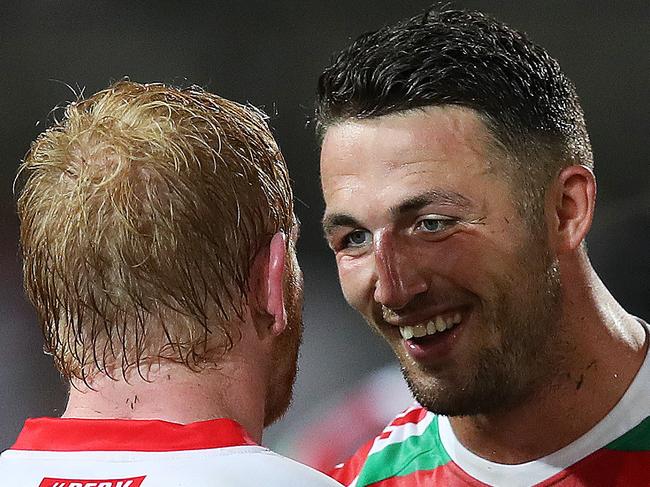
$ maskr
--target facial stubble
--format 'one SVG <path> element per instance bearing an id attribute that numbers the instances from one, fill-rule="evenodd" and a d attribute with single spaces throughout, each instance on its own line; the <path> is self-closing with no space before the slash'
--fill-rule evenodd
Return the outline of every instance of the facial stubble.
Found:
<path id="1" fill-rule="evenodd" d="M 496 345 L 482 348 L 476 352 L 472 363 L 457 364 L 464 370 L 453 372 L 449 377 L 437 371 L 429 371 L 403 362 L 403 374 L 414 396 L 426 408 L 434 413 L 451 416 L 483 414 L 506 410 L 524 401 L 549 382 L 562 366 L 563 358 L 559 326 L 559 314 L 561 299 L 558 265 L 550 256 L 545 243 L 531 241 L 520 251 L 517 263 L 508 277 L 494 276 L 494 293 L 481 299 L 481 312 L 475 325 L 483 328 L 475 333 L 490 334 L 498 338 Z"/>
<path id="2" fill-rule="evenodd" d="M 303 323 L 302 318 L 303 296 L 303 285 L 301 272 L 296 261 L 292 259 L 287 262 L 286 271 L 287 278 L 284 283 L 285 309 L 287 325 L 283 333 L 277 337 L 274 345 L 272 361 L 273 372 L 269 388 L 267 405 L 265 414 L 264 427 L 268 426 L 281 418 L 290 406 L 293 395 L 293 386 L 296 378 L 298 365 L 298 353 L 302 338 Z"/>

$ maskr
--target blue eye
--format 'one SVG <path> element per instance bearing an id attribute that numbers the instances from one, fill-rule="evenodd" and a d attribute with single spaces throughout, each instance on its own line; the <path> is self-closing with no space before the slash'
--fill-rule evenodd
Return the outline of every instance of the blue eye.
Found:
<path id="1" fill-rule="evenodd" d="M 427 218 L 421 219 L 418 223 L 416 227 L 426 232 L 433 233 L 439 232 L 446 229 L 456 221 L 452 219 L 447 217 L 439 217 L 435 218 Z"/>
<path id="2" fill-rule="evenodd" d="M 345 242 L 346 246 L 351 247 L 360 247 L 369 243 L 370 236 L 370 232 L 366 230 L 355 230 L 347 234 L 345 238 Z"/>

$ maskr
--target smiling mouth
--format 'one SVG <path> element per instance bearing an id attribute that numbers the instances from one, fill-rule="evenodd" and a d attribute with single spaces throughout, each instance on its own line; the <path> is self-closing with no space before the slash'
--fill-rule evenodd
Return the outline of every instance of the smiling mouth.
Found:
<path id="1" fill-rule="evenodd" d="M 400 333 L 403 339 L 408 340 L 415 338 L 420 338 L 433 335 L 451 329 L 462 321 L 462 316 L 460 312 L 449 314 L 442 314 L 434 317 L 426 322 L 415 325 L 401 326 L 399 327 Z"/>

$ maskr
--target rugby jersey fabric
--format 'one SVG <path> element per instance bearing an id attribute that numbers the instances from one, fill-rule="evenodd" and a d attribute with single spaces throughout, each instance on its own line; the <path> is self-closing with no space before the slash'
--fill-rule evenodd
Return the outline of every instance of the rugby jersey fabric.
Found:
<path id="1" fill-rule="evenodd" d="M 522 487 L 534 486 L 545 487 L 650 487 L 650 351 L 635 378 L 623 397 L 607 416 L 586 434 L 561 450 L 534 461 L 516 465 L 507 465 L 491 462 L 479 457 L 463 447 L 454 435 L 448 418 L 436 415 L 417 405 L 397 416 L 379 436 L 366 444 L 344 464 L 337 466 L 331 475 L 346 486 L 355 487 L 421 487 L 442 486 L 446 487 L 487 486 Z"/>
<path id="2" fill-rule="evenodd" d="M 0 477 L 2 487 L 263 487 L 336 487 L 341 485 L 322 474 L 254 443 L 239 424 L 229 419 L 217 419 L 183 425 L 159 420 L 114 420 L 40 418 L 27 420 L 15 444 L 0 456 Z"/>

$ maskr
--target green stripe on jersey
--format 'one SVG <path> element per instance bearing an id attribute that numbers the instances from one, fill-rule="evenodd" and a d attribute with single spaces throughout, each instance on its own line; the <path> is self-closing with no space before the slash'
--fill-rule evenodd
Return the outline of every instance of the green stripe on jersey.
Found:
<path id="1" fill-rule="evenodd" d="M 407 475 L 419 470 L 432 470 L 451 461 L 441 442 L 438 427 L 438 418 L 437 415 L 422 435 L 408 437 L 404 441 L 386 446 L 380 451 L 373 454 L 368 457 L 358 479 L 357 487 L 363 487 L 388 478 Z"/>
<path id="2" fill-rule="evenodd" d="M 611 450 L 626 451 L 650 451 L 650 416 L 637 425 L 637 426 L 620 437 L 604 447 Z"/>

